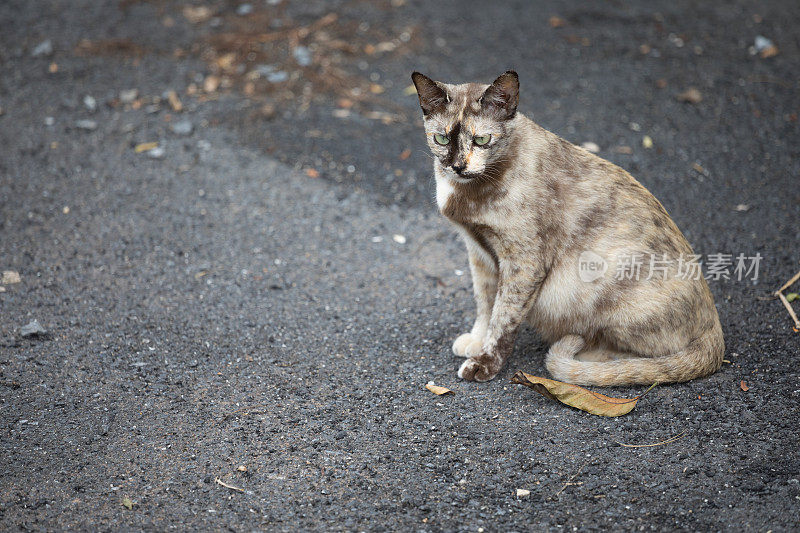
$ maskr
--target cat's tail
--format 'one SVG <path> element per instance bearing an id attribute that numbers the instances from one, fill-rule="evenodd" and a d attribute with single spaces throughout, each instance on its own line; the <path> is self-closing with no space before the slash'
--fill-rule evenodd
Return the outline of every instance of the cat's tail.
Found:
<path id="1" fill-rule="evenodd" d="M 714 325 L 684 349 L 673 354 L 657 357 L 636 357 L 630 354 L 601 350 L 593 350 L 581 354 L 606 361 L 590 361 L 574 359 L 584 345 L 583 339 L 576 335 L 568 335 L 552 345 L 546 357 L 546 366 L 555 379 L 580 385 L 612 386 L 677 382 L 682 382 L 712 374 L 720 368 L 724 355 L 724 342 L 720 323 L 716 320 Z"/>

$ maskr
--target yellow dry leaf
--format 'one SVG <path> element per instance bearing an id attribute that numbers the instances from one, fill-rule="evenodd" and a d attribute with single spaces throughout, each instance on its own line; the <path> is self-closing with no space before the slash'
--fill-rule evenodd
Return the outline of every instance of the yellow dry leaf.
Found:
<path id="1" fill-rule="evenodd" d="M 773 57 L 779 54 L 779 50 L 777 46 L 773 45 L 772 45 L 760 51 L 760 56 L 765 59 L 768 58 Z"/>
<path id="2" fill-rule="evenodd" d="M 185 6 L 182 11 L 182 13 L 189 22 L 196 24 L 204 22 L 213 16 L 213 12 L 208 6 Z"/>
<path id="3" fill-rule="evenodd" d="M 433 384 L 432 382 L 426 384 L 426 389 L 435 394 L 439 396 L 449 394 L 454 394 L 454 392 L 447 388 Z"/>
<path id="4" fill-rule="evenodd" d="M 175 112 L 179 112 L 183 110 L 183 105 L 177 94 L 174 90 L 169 90 L 167 94 L 168 102 L 169 100 L 170 105 Z"/>
<path id="5" fill-rule="evenodd" d="M 511 379 L 512 383 L 525 385 L 549 398 L 595 415 L 613 417 L 619 416 L 629 413 L 636 405 L 641 396 L 629 399 L 609 397 L 575 385 L 530 375 L 519 370 Z"/>
<path id="6" fill-rule="evenodd" d="M 158 147 L 158 142 L 148 142 L 144 143 L 141 143 L 135 146 L 134 150 L 136 154 L 149 151 L 154 149 Z"/>
<path id="7" fill-rule="evenodd" d="M 698 89 L 694 87 L 690 87 L 676 96 L 677 100 L 683 102 L 694 104 L 700 103 L 703 99 L 702 93 Z"/>
<path id="8" fill-rule="evenodd" d="M 203 88 L 204 92 L 209 93 L 213 93 L 218 89 L 221 82 L 220 78 L 218 76 L 210 75 L 205 77 L 203 84 Z"/>

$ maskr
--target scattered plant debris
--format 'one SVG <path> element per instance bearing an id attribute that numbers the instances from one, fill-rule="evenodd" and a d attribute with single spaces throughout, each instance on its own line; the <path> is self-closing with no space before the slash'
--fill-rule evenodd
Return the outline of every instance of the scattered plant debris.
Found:
<path id="1" fill-rule="evenodd" d="M 454 393 L 453 391 L 445 387 L 435 385 L 433 381 L 429 381 L 425 386 L 426 389 L 435 394 L 439 396 L 450 394 L 453 395 Z"/>
<path id="2" fill-rule="evenodd" d="M 246 491 L 245 490 L 235 486 L 223 482 L 219 477 L 215 478 L 215 483 L 231 490 L 244 493 Z"/>
<path id="3" fill-rule="evenodd" d="M 793 300 L 797 298 L 797 293 L 791 293 L 787 296 L 784 296 L 783 291 L 788 288 L 800 279 L 800 270 L 796 274 L 779 289 L 774 293 L 781 301 L 787 310 L 794 323 L 793 331 L 796 333 L 800 332 L 800 322 L 791 305 L 788 296 L 794 295 Z"/>

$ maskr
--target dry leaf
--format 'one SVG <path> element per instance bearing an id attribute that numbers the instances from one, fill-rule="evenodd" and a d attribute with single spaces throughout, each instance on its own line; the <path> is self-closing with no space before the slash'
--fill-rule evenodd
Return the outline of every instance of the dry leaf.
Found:
<path id="1" fill-rule="evenodd" d="M 740 387 L 742 391 L 747 392 L 749 389 L 749 387 L 744 380 L 741 380 L 740 383 Z"/>
<path id="2" fill-rule="evenodd" d="M 526 489 L 517 488 L 516 491 L 516 496 L 519 498 L 525 498 L 529 496 L 530 494 L 530 490 Z"/>
<path id="3" fill-rule="evenodd" d="M 148 142 L 144 143 L 141 143 L 135 146 L 134 150 L 136 154 L 149 151 L 154 149 L 158 147 L 158 142 Z"/>
<path id="4" fill-rule="evenodd" d="M 132 510 L 134 504 L 130 498 L 126 496 L 122 499 L 121 503 L 126 509 L 131 510 Z"/>
<path id="5" fill-rule="evenodd" d="M 444 387 L 435 385 L 432 381 L 426 384 L 426 389 L 439 396 L 449 394 L 454 394 L 453 391 Z"/>
<path id="6" fill-rule="evenodd" d="M 168 102 L 169 100 L 170 105 L 175 112 L 179 112 L 183 110 L 183 105 L 179 98 L 177 94 L 174 90 L 170 90 L 167 94 Z"/>
<path id="7" fill-rule="evenodd" d="M 612 398 L 575 385 L 530 375 L 519 370 L 511 379 L 512 383 L 525 385 L 549 398 L 595 415 L 614 417 L 629 413 L 636 405 L 642 395 L 630 399 Z"/>
<path id="8" fill-rule="evenodd" d="M 210 93 L 215 92 L 218 88 L 221 82 L 220 78 L 218 76 L 210 75 L 204 79 L 203 85 L 203 89 L 206 93 Z"/>
<path id="9" fill-rule="evenodd" d="M 213 16 L 212 10 L 206 6 L 185 6 L 182 11 L 182 13 L 189 22 L 196 24 L 203 22 L 209 19 Z"/>
<path id="10" fill-rule="evenodd" d="M 676 95 L 677 100 L 683 102 L 694 104 L 700 103 L 703 98 L 701 93 L 696 87 L 691 87 L 686 90 Z"/>
<path id="11" fill-rule="evenodd" d="M 779 54 L 779 50 L 777 46 L 771 45 L 761 50 L 760 55 L 764 59 L 768 58 L 773 57 Z"/>

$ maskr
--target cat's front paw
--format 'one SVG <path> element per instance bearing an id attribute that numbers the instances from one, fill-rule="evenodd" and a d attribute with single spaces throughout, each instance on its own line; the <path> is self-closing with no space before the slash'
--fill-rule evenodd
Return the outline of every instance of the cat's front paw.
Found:
<path id="1" fill-rule="evenodd" d="M 479 355 L 481 353 L 484 340 L 471 333 L 466 333 L 458 336 L 453 344 L 452 349 L 455 355 L 462 357 L 471 357 Z"/>
<path id="2" fill-rule="evenodd" d="M 485 382 L 494 378 L 499 372 L 502 365 L 499 359 L 486 354 L 483 354 L 476 357 L 471 357 L 462 364 L 458 372 L 458 376 L 463 379 L 471 381 Z"/>

